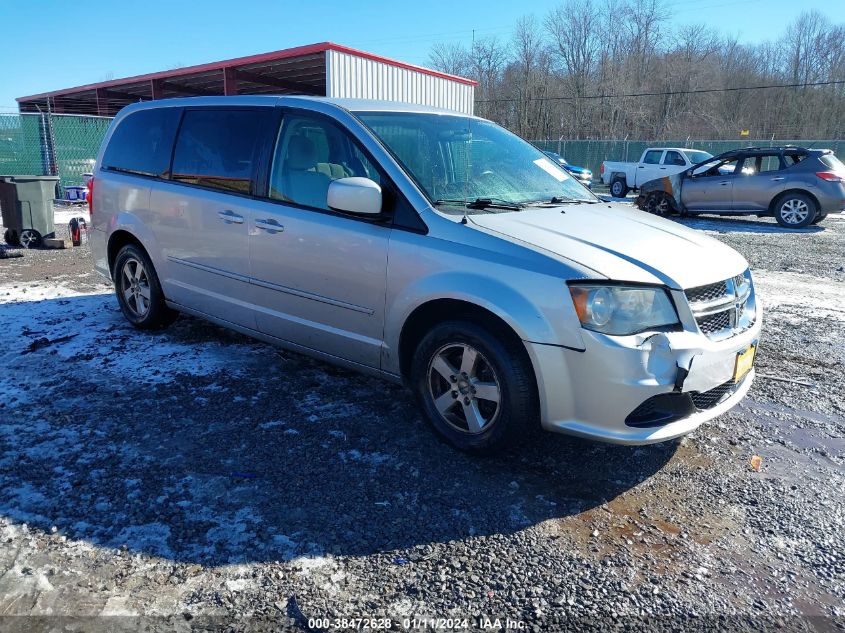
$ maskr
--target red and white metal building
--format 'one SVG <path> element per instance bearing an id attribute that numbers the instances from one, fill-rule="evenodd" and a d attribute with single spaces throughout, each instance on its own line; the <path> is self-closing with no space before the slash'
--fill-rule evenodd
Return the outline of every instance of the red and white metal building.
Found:
<path id="1" fill-rule="evenodd" d="M 17 98 L 20 112 L 47 112 L 112 116 L 124 106 L 137 101 L 174 97 L 249 94 L 300 94 L 347 98 L 362 98 L 398 101 L 445 108 L 471 114 L 473 110 L 475 81 L 376 55 L 337 44 L 327 42 L 255 55 L 96 83 Z"/>

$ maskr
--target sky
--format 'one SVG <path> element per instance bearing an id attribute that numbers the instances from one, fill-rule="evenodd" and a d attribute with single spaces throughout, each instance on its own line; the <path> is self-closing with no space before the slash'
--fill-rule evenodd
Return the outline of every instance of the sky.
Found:
<path id="1" fill-rule="evenodd" d="M 528 3 L 509 0 L 429 0 L 410 2 L 395 0 L 365 0 L 361 2 L 326 0 L 196 0 L 192 2 L 177 0 L 87 0 L 83 3 L 65 0 L 0 0 L 0 24 L 4 25 L 0 39 L 0 68 L 4 69 L 0 89 L 0 112 L 18 110 L 14 98 L 83 84 L 270 51 L 327 40 L 415 64 L 427 65 L 432 44 L 444 41 L 470 43 L 473 37 L 495 36 L 507 41 L 518 18 L 529 13 L 541 18 L 561 0 L 532 0 Z M 704 23 L 751 44 L 778 36 L 802 10 L 816 8 L 835 22 L 845 22 L 845 0 L 668 0 L 673 24 Z"/>

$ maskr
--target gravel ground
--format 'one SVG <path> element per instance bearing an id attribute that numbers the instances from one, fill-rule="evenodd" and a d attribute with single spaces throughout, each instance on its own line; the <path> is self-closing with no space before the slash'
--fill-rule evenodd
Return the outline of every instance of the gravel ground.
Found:
<path id="1" fill-rule="evenodd" d="M 549 435 L 491 460 L 458 454 L 433 438 L 406 390 L 255 342 L 188 317 L 161 334 L 139 333 L 125 323 L 108 288 L 92 271 L 88 249 L 26 252 L 24 258 L 0 260 L 0 320 L 3 336 L 0 378 L 0 616 L 43 616 L 47 619 L 0 617 L 0 628 L 53 627 L 57 616 L 72 616 L 81 630 L 222 628 L 360 628 L 355 618 L 390 618 L 393 628 L 479 628 L 488 617 L 493 628 L 557 628 L 607 628 L 842 630 L 845 616 L 845 373 L 845 218 L 831 216 L 821 227 L 788 233 L 769 220 L 701 218 L 683 221 L 736 247 L 749 259 L 766 313 L 757 367 L 760 375 L 744 403 L 680 441 L 644 447 L 620 447 Z M 433 624 L 427 618 L 458 618 Z"/>

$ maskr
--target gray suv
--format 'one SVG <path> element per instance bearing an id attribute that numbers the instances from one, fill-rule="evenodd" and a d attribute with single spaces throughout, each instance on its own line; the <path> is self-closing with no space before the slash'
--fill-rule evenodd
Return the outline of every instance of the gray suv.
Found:
<path id="1" fill-rule="evenodd" d="M 761 216 L 773 216 L 782 227 L 800 228 L 821 222 L 829 213 L 845 210 L 845 165 L 829 150 L 787 146 L 733 150 L 709 159 L 675 175 L 650 181 L 642 186 L 636 203 L 639 208 L 661 216 L 671 213 L 751 214 Z"/>
<path id="2" fill-rule="evenodd" d="M 731 248 L 698 232 L 621 205 L 603 203 L 540 150 L 489 121 L 444 110 L 397 103 L 295 97 L 243 96 L 154 101 L 127 107 L 114 119 L 100 150 L 91 184 L 92 246 L 96 269 L 113 280 L 122 314 L 137 328 L 162 328 L 182 311 L 274 344 L 409 386 L 434 430 L 458 448 L 481 453 L 499 448 L 537 427 L 612 442 L 634 444 L 664 441 L 689 432 L 740 402 L 751 385 L 761 318 L 747 261 Z"/>

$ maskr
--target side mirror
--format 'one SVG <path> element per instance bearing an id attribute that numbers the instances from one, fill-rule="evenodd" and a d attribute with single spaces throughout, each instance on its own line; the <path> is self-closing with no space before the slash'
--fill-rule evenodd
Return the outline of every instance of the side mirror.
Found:
<path id="1" fill-rule="evenodd" d="M 347 177 L 332 181 L 329 186 L 327 196 L 327 206 L 331 209 L 344 212 L 365 215 L 377 215 L 381 213 L 382 205 L 382 194 L 381 187 L 370 179 L 362 177 Z"/>

